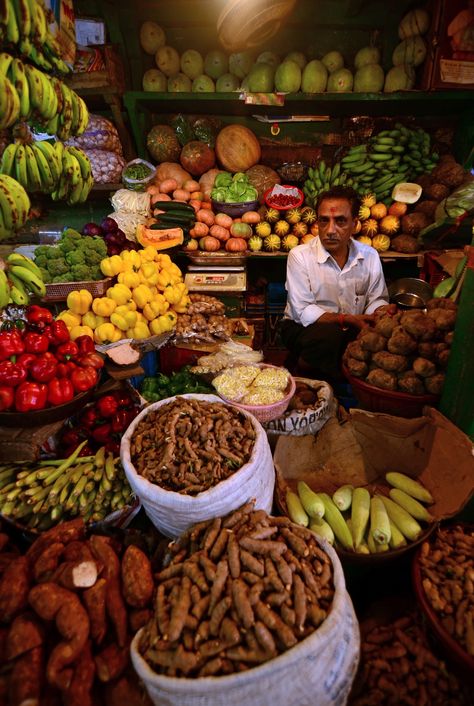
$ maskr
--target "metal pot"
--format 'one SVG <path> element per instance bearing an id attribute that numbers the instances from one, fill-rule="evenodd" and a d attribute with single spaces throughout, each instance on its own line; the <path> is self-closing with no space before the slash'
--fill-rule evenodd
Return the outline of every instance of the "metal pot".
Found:
<path id="1" fill-rule="evenodd" d="M 433 290 L 431 286 L 423 280 L 416 278 L 403 278 L 394 281 L 388 286 L 388 290 L 390 301 L 396 304 L 401 308 L 409 309 L 412 308 L 425 308 L 427 303 L 433 296 Z"/>

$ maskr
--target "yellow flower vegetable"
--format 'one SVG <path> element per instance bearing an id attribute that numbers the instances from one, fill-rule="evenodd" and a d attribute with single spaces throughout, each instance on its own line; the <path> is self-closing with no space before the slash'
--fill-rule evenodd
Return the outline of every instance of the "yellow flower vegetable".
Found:
<path id="1" fill-rule="evenodd" d="M 126 337 L 136 339 L 144 339 L 150 337 L 150 331 L 148 326 L 145 322 L 141 322 L 136 324 L 133 328 L 129 328 L 126 332 Z"/>
<path id="2" fill-rule="evenodd" d="M 187 295 L 187 289 L 184 283 L 176 283 L 165 288 L 163 294 L 166 300 L 171 304 L 177 304 L 186 293 Z"/>
<path id="3" fill-rule="evenodd" d="M 78 325 L 71 328 L 70 332 L 70 337 L 73 341 L 80 336 L 86 335 L 94 339 L 94 333 L 91 327 L 83 325 Z"/>
<path id="4" fill-rule="evenodd" d="M 163 269 L 159 273 L 155 284 L 159 290 L 163 291 L 167 287 L 172 285 L 171 277 L 167 270 Z"/>
<path id="5" fill-rule="evenodd" d="M 175 326 L 175 322 L 171 316 L 167 313 L 162 315 L 150 322 L 149 326 L 152 333 L 156 335 L 172 330 Z"/>
<path id="6" fill-rule="evenodd" d="M 146 262 L 154 262 L 156 258 L 157 254 L 156 248 L 150 245 L 141 250 L 138 251 L 141 259 L 142 264 Z"/>
<path id="7" fill-rule="evenodd" d="M 137 275 L 141 276 L 142 282 L 146 284 L 154 285 L 157 283 L 159 275 L 159 271 L 155 263 L 148 262 L 150 263 L 143 263 Z"/>
<path id="8" fill-rule="evenodd" d="M 100 264 L 100 268 L 103 274 L 107 277 L 113 277 L 121 273 L 124 269 L 124 263 L 119 255 L 115 255 L 103 259 Z"/>
<path id="9" fill-rule="evenodd" d="M 63 320 L 68 328 L 69 329 L 73 327 L 81 324 L 81 316 L 72 312 L 69 308 L 59 313 L 55 320 Z"/>
<path id="10" fill-rule="evenodd" d="M 173 322 L 173 326 L 175 326 L 177 322 L 178 318 L 178 316 L 176 312 L 170 309 L 170 310 L 166 312 L 166 316 L 172 320 Z"/>
<path id="11" fill-rule="evenodd" d="M 138 286 L 141 282 L 141 278 L 137 272 L 127 271 L 128 272 L 123 272 L 118 275 L 117 279 L 118 283 L 123 284 L 131 289 Z"/>
<path id="12" fill-rule="evenodd" d="M 137 321 L 137 313 L 134 311 L 128 311 L 122 314 L 113 313 L 110 318 L 111 323 L 113 324 L 122 331 L 126 331 L 127 329 L 132 328 L 136 325 Z"/>
<path id="13" fill-rule="evenodd" d="M 101 344 L 105 344 L 112 343 L 118 341 L 122 338 L 122 331 L 116 327 L 111 323 L 106 323 L 99 326 L 95 331 L 93 336 L 96 343 Z"/>
<path id="14" fill-rule="evenodd" d="M 120 255 L 120 257 L 127 267 L 125 268 L 127 269 L 130 267 L 137 271 L 141 265 L 141 258 L 138 252 L 133 250 L 124 250 Z"/>
<path id="15" fill-rule="evenodd" d="M 83 289 L 70 292 L 67 297 L 67 305 L 70 310 L 74 313 L 78 315 L 83 315 L 89 311 L 91 305 L 93 300 L 92 294 L 88 290 Z"/>
<path id="16" fill-rule="evenodd" d="M 156 294 L 152 301 L 151 301 L 143 307 L 143 314 L 147 320 L 151 321 L 159 316 L 163 314 L 168 310 L 169 306 L 169 302 L 160 294 Z"/>
<path id="17" fill-rule="evenodd" d="M 186 293 L 177 303 L 172 305 L 173 310 L 178 313 L 186 313 L 191 301 L 188 295 Z"/>
<path id="18" fill-rule="evenodd" d="M 177 278 L 182 280 L 182 273 L 180 269 L 176 264 L 172 262 L 169 266 L 166 267 L 167 272 L 171 275 L 177 277 Z"/>
<path id="19" fill-rule="evenodd" d="M 116 304 L 121 305 L 126 304 L 132 297 L 132 291 L 128 287 L 123 284 L 117 284 L 107 290 L 106 294 L 108 298 L 112 299 Z"/>
<path id="20" fill-rule="evenodd" d="M 146 323 L 148 326 L 148 322 L 141 312 L 138 311 L 136 312 L 137 316 L 137 324 L 140 323 Z"/>
<path id="21" fill-rule="evenodd" d="M 109 321 L 108 317 L 97 315 L 92 311 L 88 311 L 82 318 L 82 325 L 87 326 L 94 330 L 100 325 Z"/>
<path id="22" fill-rule="evenodd" d="M 107 296 L 94 299 L 92 303 L 92 311 L 97 315 L 103 317 L 110 317 L 113 312 L 117 306 L 117 303 L 111 298 Z"/>
<path id="23" fill-rule="evenodd" d="M 172 264 L 172 260 L 171 260 L 170 256 L 164 253 L 160 253 L 155 256 L 155 260 L 159 265 L 162 269 Z"/>
<path id="24" fill-rule="evenodd" d="M 146 304 L 152 301 L 153 295 L 149 288 L 145 285 L 141 284 L 133 290 L 132 296 L 135 303 L 137 304 L 138 308 L 143 309 Z"/>
<path id="25" fill-rule="evenodd" d="M 123 315 L 129 312 L 135 312 L 137 311 L 137 307 L 134 301 L 132 300 L 130 301 L 125 304 L 117 306 L 114 312 L 114 313 L 118 314 Z"/>

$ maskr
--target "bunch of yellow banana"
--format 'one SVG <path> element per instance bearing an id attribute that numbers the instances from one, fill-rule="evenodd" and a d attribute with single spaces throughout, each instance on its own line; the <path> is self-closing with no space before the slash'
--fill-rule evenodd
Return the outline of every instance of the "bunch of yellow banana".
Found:
<path id="1" fill-rule="evenodd" d="M 43 281 L 41 272 L 35 263 L 27 257 L 19 253 L 14 252 L 8 256 L 5 265 L 5 269 L 0 269 L 0 309 L 11 303 L 21 306 L 25 306 L 29 304 L 31 296 L 38 297 L 44 297 L 46 293 L 46 287 Z"/>
<path id="2" fill-rule="evenodd" d="M 72 205 L 86 201 L 94 182 L 91 165 L 87 155 L 79 148 L 71 146 L 66 147 L 59 140 L 55 145 L 55 150 L 61 162 L 62 168 L 58 185 L 51 195 L 54 201 L 61 200 L 66 200 L 68 205 Z"/>
<path id="3" fill-rule="evenodd" d="M 90 117 L 84 100 L 79 96 L 62 81 L 55 77 L 51 77 L 28 63 L 24 63 L 7 52 L 0 52 L 0 129 L 9 127 L 19 120 L 32 120 L 40 125 L 41 129 L 50 134 L 56 134 L 62 139 L 67 139 L 73 135 L 80 135 L 85 131 Z"/>
<path id="4" fill-rule="evenodd" d="M 47 71 L 54 70 L 66 76 L 70 73 L 70 67 L 62 60 L 60 44 L 49 28 L 54 21 L 54 15 L 46 6 L 43 0 L 0 0 L 0 36 L 3 43 L 17 47 L 22 55 L 26 57 L 37 66 Z"/>
<path id="5" fill-rule="evenodd" d="M 27 193 L 22 185 L 12 177 L 0 174 L 0 239 L 8 238 L 16 231 L 20 229 L 26 222 L 30 208 L 30 201 Z"/>

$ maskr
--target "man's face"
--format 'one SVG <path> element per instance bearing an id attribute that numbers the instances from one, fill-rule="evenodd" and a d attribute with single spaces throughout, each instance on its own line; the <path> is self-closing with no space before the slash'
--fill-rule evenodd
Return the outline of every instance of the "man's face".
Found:
<path id="1" fill-rule="evenodd" d="M 319 206 L 318 213 L 319 236 L 322 244 L 327 251 L 332 254 L 336 254 L 345 252 L 352 234 L 354 232 L 356 221 L 352 216 L 350 203 L 345 199 L 324 199 Z"/>

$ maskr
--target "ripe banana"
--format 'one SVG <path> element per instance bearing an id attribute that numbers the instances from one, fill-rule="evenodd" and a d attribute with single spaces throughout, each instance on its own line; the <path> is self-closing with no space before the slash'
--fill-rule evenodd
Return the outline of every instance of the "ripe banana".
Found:
<path id="1" fill-rule="evenodd" d="M 0 309 L 2 309 L 8 304 L 10 296 L 10 289 L 6 275 L 4 270 L 0 268 Z"/>
<path id="2" fill-rule="evenodd" d="M 15 12 L 16 18 L 20 33 L 20 37 L 29 37 L 31 30 L 31 16 L 30 7 L 27 0 L 10 0 Z"/>
<path id="3" fill-rule="evenodd" d="M 27 169 L 28 183 L 28 192 L 37 192 L 42 191 L 42 184 L 38 166 L 34 153 L 30 145 L 25 145 L 25 152 Z"/>
<path id="4" fill-rule="evenodd" d="M 62 82 L 61 87 L 63 98 L 63 109 L 59 117 L 59 128 L 57 134 L 60 140 L 64 140 L 70 138 L 73 115 L 72 96 L 70 88 Z"/>
<path id="5" fill-rule="evenodd" d="M 90 161 L 86 154 L 82 150 L 78 148 L 70 145 L 67 149 L 76 159 L 80 165 L 81 175 L 83 179 L 86 179 L 90 174 L 92 170 Z"/>
<path id="6" fill-rule="evenodd" d="M 75 134 L 78 136 L 84 133 L 87 127 L 89 120 L 89 112 L 85 102 L 82 97 L 78 96 L 79 114 L 79 125 L 77 129 Z"/>
<path id="7" fill-rule="evenodd" d="M 14 165 L 15 155 L 17 147 L 17 143 L 10 143 L 4 150 L 0 164 L 0 173 L 5 174 L 12 176 L 14 172 Z"/>
<path id="8" fill-rule="evenodd" d="M 3 181 L 14 201 L 18 214 L 17 227 L 20 228 L 25 224 L 28 218 L 30 207 L 30 199 L 25 189 L 13 177 L 6 175 L 0 176 L 0 184 Z"/>
<path id="9" fill-rule="evenodd" d="M 8 24 L 9 14 L 12 10 L 9 0 L 0 0 L 0 24 L 5 26 Z"/>
<path id="10" fill-rule="evenodd" d="M 24 282 L 10 271 L 9 270 L 8 275 L 10 286 L 10 296 L 14 304 L 21 306 L 29 305 L 30 298 L 26 287 Z"/>
<path id="11" fill-rule="evenodd" d="M 19 43 L 20 37 L 20 33 L 15 11 L 13 6 L 9 0 L 9 8 L 8 17 L 6 25 L 6 37 L 8 42 L 15 45 Z"/>
<path id="12" fill-rule="evenodd" d="M 3 76 L 7 76 L 10 66 L 13 60 L 12 56 L 6 52 L 1 52 L 0 55 L 0 72 Z"/>
<path id="13" fill-rule="evenodd" d="M 8 237 L 11 235 L 11 231 L 8 230 L 5 225 L 3 214 L 3 213 L 0 207 L 0 240 Z"/>
<path id="14" fill-rule="evenodd" d="M 12 194 L 6 184 L 5 179 L 5 174 L 0 179 L 0 209 L 2 213 L 5 229 L 9 232 L 13 231 L 16 227 L 19 220 L 20 220 L 17 206 Z"/>
<path id="15" fill-rule="evenodd" d="M 44 43 L 48 29 L 45 11 L 42 3 L 35 0 L 30 0 L 30 9 L 32 13 L 32 28 L 31 35 L 41 46 Z"/>
<path id="16" fill-rule="evenodd" d="M 62 167 L 62 163 L 52 144 L 46 140 L 41 140 L 34 143 L 34 148 L 44 156 L 52 175 L 54 185 L 56 185 L 60 177 Z"/>
<path id="17" fill-rule="evenodd" d="M 16 277 L 18 277 L 25 284 L 26 288 L 34 294 L 40 297 L 44 297 L 46 294 L 46 286 L 42 279 L 39 277 L 29 269 L 23 266 L 14 265 L 9 267 L 9 272 Z"/>
<path id="18" fill-rule="evenodd" d="M 41 107 L 43 100 L 43 84 L 41 80 L 41 75 L 39 71 L 29 64 L 25 64 L 25 71 L 29 86 L 29 90 L 31 106 L 36 109 L 41 113 Z"/>
<path id="19" fill-rule="evenodd" d="M 27 162 L 25 146 L 23 144 L 19 144 L 16 151 L 15 158 L 15 172 L 16 180 L 22 185 L 24 189 L 28 189 L 28 183 Z"/>
<path id="20" fill-rule="evenodd" d="M 42 275 L 41 271 L 34 261 L 22 254 L 17 252 L 11 252 L 7 258 L 7 262 L 9 266 L 17 266 L 22 267 L 29 270 L 38 277 L 42 279 Z"/>
<path id="21" fill-rule="evenodd" d="M 19 59 L 15 58 L 12 62 L 9 73 L 9 77 L 13 84 L 18 94 L 20 101 L 20 118 L 25 119 L 29 117 L 31 111 L 29 86 L 24 65 Z"/>
<path id="22" fill-rule="evenodd" d="M 45 193 L 50 193 L 54 190 L 58 177 L 53 176 L 52 167 L 54 168 L 54 163 L 49 163 L 45 156 L 39 147 L 37 143 L 32 143 L 31 148 L 37 164 L 41 183 L 41 191 Z"/>

